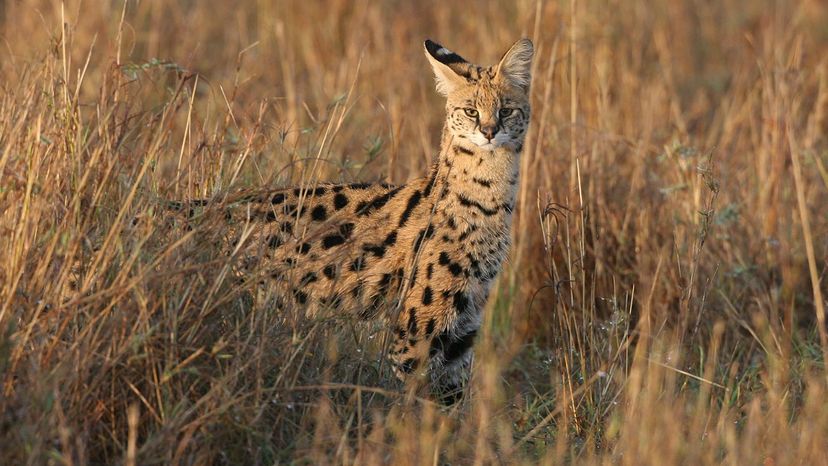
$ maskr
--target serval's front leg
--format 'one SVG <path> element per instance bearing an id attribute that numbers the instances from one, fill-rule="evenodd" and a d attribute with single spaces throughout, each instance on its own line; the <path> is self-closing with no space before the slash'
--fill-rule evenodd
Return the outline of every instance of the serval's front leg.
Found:
<path id="1" fill-rule="evenodd" d="M 393 344 L 390 352 L 396 375 L 405 381 L 416 383 L 426 377 L 433 391 L 444 404 L 452 404 L 459 400 L 469 378 L 473 356 L 472 347 L 480 325 L 480 314 L 467 297 L 465 290 L 442 292 L 437 297 L 431 288 L 427 286 L 409 294 L 393 328 Z"/>

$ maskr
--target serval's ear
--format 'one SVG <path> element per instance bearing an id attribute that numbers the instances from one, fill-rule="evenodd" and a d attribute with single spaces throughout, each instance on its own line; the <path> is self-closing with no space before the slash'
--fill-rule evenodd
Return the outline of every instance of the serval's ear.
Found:
<path id="1" fill-rule="evenodd" d="M 531 81 L 531 67 L 533 55 L 533 43 L 528 39 L 524 38 L 517 41 L 504 55 L 497 66 L 497 77 L 508 82 L 513 85 L 521 88 L 525 91 L 528 91 Z"/>
<path id="2" fill-rule="evenodd" d="M 459 86 L 465 84 L 465 78 L 458 73 L 467 62 L 461 56 L 430 40 L 424 42 L 425 53 L 434 70 L 436 83 L 436 88 L 439 93 L 446 96 Z"/>

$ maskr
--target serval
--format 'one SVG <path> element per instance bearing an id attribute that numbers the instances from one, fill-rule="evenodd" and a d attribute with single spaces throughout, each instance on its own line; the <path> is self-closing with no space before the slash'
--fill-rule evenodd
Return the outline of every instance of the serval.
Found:
<path id="1" fill-rule="evenodd" d="M 219 202 L 220 219 L 228 225 L 224 238 L 237 261 L 238 276 L 252 278 L 265 288 L 281 290 L 273 306 L 297 308 L 312 314 L 328 310 L 351 313 L 365 319 L 384 318 L 394 335 L 390 353 L 396 375 L 406 380 L 413 372 L 426 376 L 436 394 L 446 403 L 456 401 L 470 374 L 473 341 L 479 329 L 490 288 L 510 250 L 512 217 L 519 179 L 519 160 L 530 119 L 530 88 L 533 45 L 527 38 L 517 41 L 494 66 L 484 67 L 467 62 L 461 56 L 430 40 L 424 42 L 425 54 L 435 74 L 437 91 L 446 97 L 446 117 L 442 132 L 440 153 L 426 176 L 399 186 L 384 184 L 321 184 L 237 195 Z M 189 201 L 180 205 L 210 205 L 213 201 Z"/>

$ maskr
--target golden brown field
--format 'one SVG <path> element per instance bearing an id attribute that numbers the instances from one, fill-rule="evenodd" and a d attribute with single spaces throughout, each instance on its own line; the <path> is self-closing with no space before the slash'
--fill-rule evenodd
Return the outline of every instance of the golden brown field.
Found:
<path id="1" fill-rule="evenodd" d="M 828 278 L 828 4 L 818 0 L 578 0 L 454 2 L 252 0 L 245 2 L 0 0 L 0 464 L 480 464 L 769 465 L 828 464 L 828 382 L 825 314 Z M 521 35 L 534 40 L 533 125 L 524 151 L 513 255 L 488 306 L 469 398 L 451 409 L 406 394 L 380 356 L 383 335 L 378 328 L 345 318 L 311 319 L 276 315 L 228 277 L 228 259 L 194 241 L 195 231 L 167 231 L 157 219 L 160 199 L 215 198 L 249 186 L 279 186 L 315 180 L 403 182 L 424 172 L 437 149 L 444 110 L 421 46 L 430 37 L 472 60 L 491 64 Z"/>

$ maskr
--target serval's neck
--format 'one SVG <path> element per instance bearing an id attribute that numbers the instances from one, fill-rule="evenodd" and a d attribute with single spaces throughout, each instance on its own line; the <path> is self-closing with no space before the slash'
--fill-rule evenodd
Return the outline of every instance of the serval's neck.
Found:
<path id="1" fill-rule="evenodd" d="M 515 147 L 507 145 L 491 150 L 482 149 L 467 139 L 452 136 L 444 128 L 439 159 L 432 169 L 432 176 L 437 176 L 437 183 L 440 187 L 435 194 L 442 197 L 439 204 L 441 209 L 448 213 L 455 213 L 458 222 L 483 226 L 490 224 L 509 224 L 514 206 L 519 177 L 519 158 L 522 143 Z"/>

